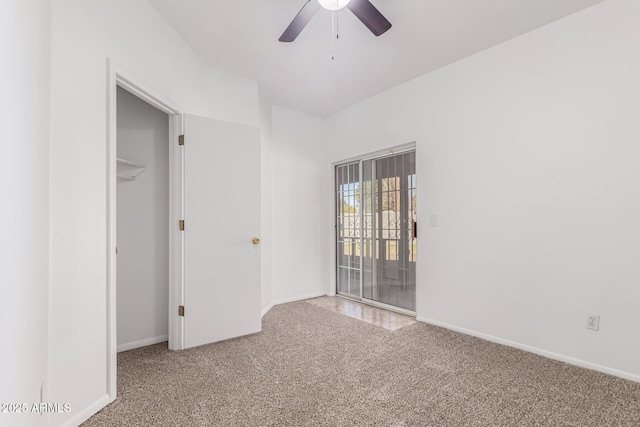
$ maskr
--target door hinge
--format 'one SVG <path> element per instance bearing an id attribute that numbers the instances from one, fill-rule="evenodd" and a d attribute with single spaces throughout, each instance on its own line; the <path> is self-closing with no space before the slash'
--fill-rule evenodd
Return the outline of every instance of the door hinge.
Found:
<path id="1" fill-rule="evenodd" d="M 180 231 L 184 231 L 184 220 L 179 220 L 179 229 Z"/>
<path id="2" fill-rule="evenodd" d="M 179 135 L 178 140 L 179 146 L 184 146 L 184 135 Z"/>
<path id="3" fill-rule="evenodd" d="M 182 317 L 184 317 L 184 306 L 180 305 L 178 308 L 178 315 Z"/>

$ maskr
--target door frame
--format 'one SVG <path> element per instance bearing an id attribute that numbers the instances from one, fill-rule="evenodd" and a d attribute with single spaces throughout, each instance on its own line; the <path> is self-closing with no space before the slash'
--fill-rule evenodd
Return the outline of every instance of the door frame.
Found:
<path id="1" fill-rule="evenodd" d="M 353 300 L 362 303 L 386 309 L 415 317 L 419 311 L 419 269 L 416 269 L 416 308 L 415 312 L 402 308 L 363 298 L 362 274 L 361 273 L 360 298 L 340 293 L 337 290 L 337 219 L 336 213 L 337 209 L 335 193 L 336 185 L 336 167 L 342 165 L 359 161 L 361 170 L 362 161 L 387 157 L 405 152 L 412 151 L 416 152 L 416 160 L 417 158 L 417 152 L 416 141 L 377 151 L 332 162 L 331 165 L 331 217 L 333 231 L 330 240 L 330 266 L 332 273 L 330 277 L 330 289 L 329 296 L 337 296 Z M 418 238 L 416 243 L 418 255 L 420 252 L 420 244 Z M 416 182 L 418 182 L 418 166 L 416 161 Z M 362 177 L 362 171 L 360 171 L 360 177 Z"/>
<path id="2" fill-rule="evenodd" d="M 169 115 L 169 135 L 167 143 L 170 151 L 169 162 L 169 202 L 170 206 L 169 219 L 169 305 L 167 309 L 169 313 L 168 336 L 170 350 L 179 350 L 183 348 L 183 317 L 177 316 L 177 307 L 183 303 L 184 289 L 184 246 L 183 235 L 175 224 L 183 217 L 184 207 L 183 152 L 182 147 L 177 144 L 178 137 L 183 131 L 182 108 L 149 86 L 145 82 L 123 68 L 110 58 L 107 58 L 107 136 L 106 147 L 107 151 L 106 178 L 107 201 L 106 205 L 107 227 L 106 270 L 107 284 L 106 328 L 107 392 L 112 403 L 117 398 L 117 296 L 116 292 L 117 282 L 117 142 L 117 87 L 122 88 L 161 111 Z"/>

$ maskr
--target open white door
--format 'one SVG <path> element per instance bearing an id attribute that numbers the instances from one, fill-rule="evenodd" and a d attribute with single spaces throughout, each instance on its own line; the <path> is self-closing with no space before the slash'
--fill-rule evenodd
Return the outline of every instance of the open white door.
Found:
<path id="1" fill-rule="evenodd" d="M 260 300 L 260 246 L 252 241 L 260 233 L 260 136 L 257 128 L 240 125 L 185 114 L 184 126 L 184 347 L 188 348 L 261 331 Z"/>

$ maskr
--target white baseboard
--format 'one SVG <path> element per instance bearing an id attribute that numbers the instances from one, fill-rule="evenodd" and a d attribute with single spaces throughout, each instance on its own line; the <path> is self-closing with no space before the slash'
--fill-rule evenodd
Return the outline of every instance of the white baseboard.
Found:
<path id="1" fill-rule="evenodd" d="M 272 303 L 270 304 L 262 310 L 261 317 L 265 317 L 264 316 L 271 308 L 273 308 L 274 304 Z"/>
<path id="2" fill-rule="evenodd" d="M 160 336 L 154 337 L 133 342 L 122 344 L 117 345 L 117 352 L 120 352 L 142 347 L 160 343 L 163 342 L 168 341 L 168 335 L 164 335 Z"/>
<path id="3" fill-rule="evenodd" d="M 318 292 L 305 295 L 287 298 L 276 301 L 271 304 L 265 308 L 262 312 L 262 317 L 271 309 L 275 306 L 278 305 L 293 302 L 319 297 L 328 295 L 324 292 Z"/>
<path id="4" fill-rule="evenodd" d="M 440 327 L 493 342 L 522 350 L 583 368 L 589 369 L 618 377 L 640 383 L 640 375 L 638 375 L 597 364 L 568 356 L 563 355 L 505 339 L 442 322 L 418 316 L 416 320 L 425 323 Z"/>
<path id="5" fill-rule="evenodd" d="M 61 427 L 76 427 L 83 423 L 102 409 L 106 406 L 111 402 L 109 395 L 105 395 L 87 407 L 70 419 L 61 425 Z"/>
<path id="6" fill-rule="evenodd" d="M 315 292 L 315 293 L 299 296 L 287 298 L 274 302 L 273 306 L 292 302 L 294 302 L 324 296 L 326 296 L 326 292 Z"/>

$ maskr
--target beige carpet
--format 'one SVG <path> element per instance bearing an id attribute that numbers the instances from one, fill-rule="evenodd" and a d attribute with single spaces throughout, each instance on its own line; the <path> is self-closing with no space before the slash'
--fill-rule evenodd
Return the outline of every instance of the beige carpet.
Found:
<path id="1" fill-rule="evenodd" d="M 163 344 L 118 354 L 118 400 L 87 421 L 86 426 L 320 426 L 597 426 L 640 426 L 640 384 L 575 367 L 521 351 L 420 323 L 392 332 L 304 302 L 275 306 L 263 319 L 263 333 L 181 352 L 169 352 Z"/>

